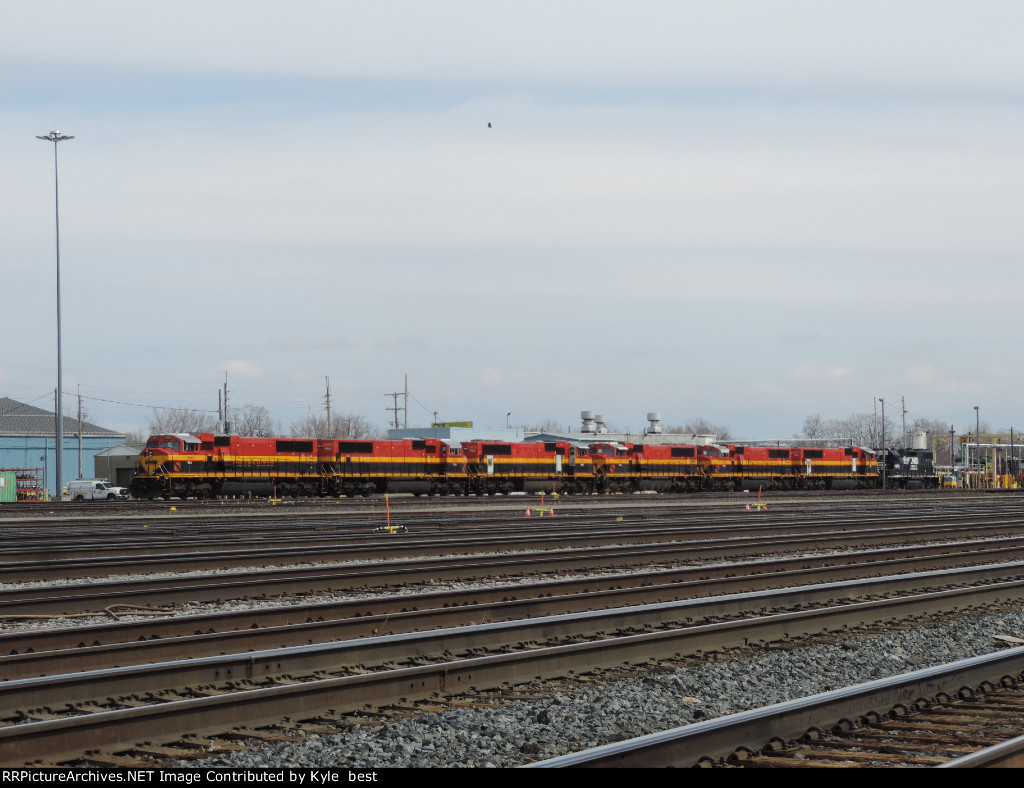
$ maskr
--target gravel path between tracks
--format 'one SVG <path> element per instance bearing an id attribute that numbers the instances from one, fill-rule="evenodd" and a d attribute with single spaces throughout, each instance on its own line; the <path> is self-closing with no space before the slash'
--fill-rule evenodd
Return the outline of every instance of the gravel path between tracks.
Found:
<path id="1" fill-rule="evenodd" d="M 362 769 L 397 767 L 513 767 L 612 742 L 986 653 L 1004 648 L 994 636 L 1024 637 L 1024 610 L 1009 611 L 923 626 L 894 634 L 854 637 L 832 644 L 810 646 L 787 651 L 763 650 L 744 658 L 729 658 L 625 680 L 593 683 L 543 700 L 514 702 L 504 706 L 454 709 L 415 718 L 389 720 L 379 727 L 366 726 L 339 735 L 311 736 L 303 742 L 261 746 L 245 752 L 178 764 L 183 767 L 332 767 Z"/>

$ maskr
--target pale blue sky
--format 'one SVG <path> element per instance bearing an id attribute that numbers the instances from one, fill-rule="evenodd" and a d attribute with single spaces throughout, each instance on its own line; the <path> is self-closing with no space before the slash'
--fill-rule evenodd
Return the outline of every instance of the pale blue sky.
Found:
<path id="1" fill-rule="evenodd" d="M 1024 380 L 1017 320 L 1024 236 L 1018 216 L 1024 197 L 1024 55 L 1018 41 L 1024 7 L 1014 2 L 358 2 L 57 2 L 5 3 L 0 39 L 0 332 L 0 394 L 30 402 L 56 386 L 52 148 L 34 138 L 56 128 L 77 138 L 60 146 L 65 392 L 80 388 L 95 422 L 116 428 L 144 427 L 152 406 L 214 408 L 227 372 L 233 405 L 262 404 L 285 425 L 323 406 L 323 376 L 331 378 L 334 408 L 386 424 L 391 397 L 409 375 L 411 426 L 439 418 L 496 426 L 553 420 L 577 427 L 581 409 L 596 410 L 618 426 L 642 427 L 648 410 L 674 425 L 701 415 L 749 439 L 791 436 L 811 413 L 837 419 L 905 396 L 909 415 L 972 424 L 975 404 L 991 426 L 1020 426 L 1016 396 Z"/>

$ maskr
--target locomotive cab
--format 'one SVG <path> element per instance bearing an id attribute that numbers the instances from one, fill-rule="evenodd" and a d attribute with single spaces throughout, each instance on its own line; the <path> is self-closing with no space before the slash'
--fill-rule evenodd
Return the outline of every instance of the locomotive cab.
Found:
<path id="1" fill-rule="evenodd" d="M 633 453 L 634 445 L 608 442 L 590 444 L 589 449 L 594 478 L 594 488 L 598 493 L 629 492 L 639 490 L 639 474 L 633 472 Z"/>
<path id="2" fill-rule="evenodd" d="M 172 434 L 168 435 L 151 436 L 147 441 L 146 448 L 140 453 L 140 463 L 147 474 L 157 473 L 161 468 L 166 469 L 174 462 L 188 461 L 183 455 L 194 455 L 199 452 L 202 442 L 200 438 L 186 434 Z"/>
<path id="3" fill-rule="evenodd" d="M 162 495 L 168 498 L 174 488 L 169 479 L 174 476 L 201 472 L 201 466 L 205 466 L 204 457 L 201 453 L 204 442 L 203 437 L 184 433 L 151 436 L 139 456 L 141 470 L 132 481 L 131 490 L 133 496 L 150 498 Z"/>

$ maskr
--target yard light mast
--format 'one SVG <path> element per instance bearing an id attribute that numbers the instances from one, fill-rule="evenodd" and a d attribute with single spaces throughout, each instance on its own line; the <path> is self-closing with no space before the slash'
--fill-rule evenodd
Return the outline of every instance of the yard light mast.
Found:
<path id="1" fill-rule="evenodd" d="M 881 412 L 882 416 L 881 425 L 881 433 L 882 455 L 883 464 L 882 471 L 882 486 L 883 492 L 886 488 L 887 482 L 887 476 L 886 472 L 887 466 L 887 462 L 885 442 L 885 421 L 884 398 L 879 398 L 881 405 Z"/>
<path id="2" fill-rule="evenodd" d="M 59 188 L 57 143 L 75 138 L 70 135 L 65 135 L 55 129 L 46 136 L 37 135 L 38 139 L 54 143 L 55 199 L 56 261 L 56 304 L 57 326 L 57 383 L 56 406 L 55 487 L 58 502 L 62 499 L 63 464 L 62 460 L 64 444 L 63 437 L 62 376 L 60 262 L 59 217 Z"/>
<path id="3" fill-rule="evenodd" d="M 975 404 L 974 409 L 976 413 L 976 462 L 978 467 L 977 480 L 977 485 L 980 489 L 981 471 L 980 438 L 980 419 L 979 406 Z"/>

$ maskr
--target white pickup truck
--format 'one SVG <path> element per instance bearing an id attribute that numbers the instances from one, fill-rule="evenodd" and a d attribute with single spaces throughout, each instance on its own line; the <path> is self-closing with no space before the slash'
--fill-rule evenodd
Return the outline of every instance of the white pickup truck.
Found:
<path id="1" fill-rule="evenodd" d="M 107 481 L 91 479 L 92 480 L 78 480 L 70 482 L 67 487 L 67 494 L 73 501 L 98 500 L 119 500 L 127 497 L 127 488 L 111 486 Z"/>

